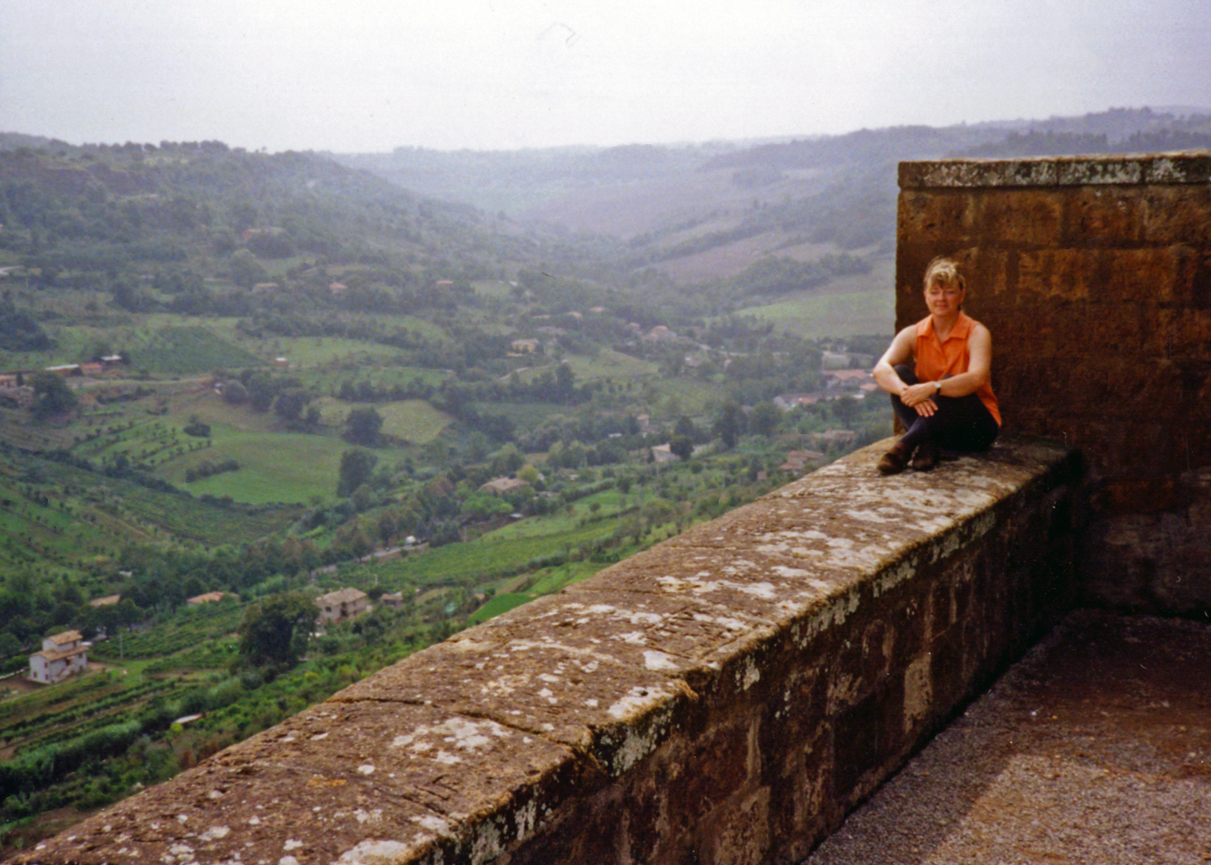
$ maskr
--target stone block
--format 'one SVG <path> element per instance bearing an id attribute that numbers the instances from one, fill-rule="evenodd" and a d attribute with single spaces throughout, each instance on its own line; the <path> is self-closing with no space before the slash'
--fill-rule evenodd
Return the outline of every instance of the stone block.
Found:
<path id="1" fill-rule="evenodd" d="M 1030 186 L 1054 186 L 1058 181 L 1057 161 L 1040 159 L 991 160 L 951 160 L 904 162 L 899 164 L 899 184 L 901 189 L 964 188 L 988 188 Z"/>
<path id="2" fill-rule="evenodd" d="M 969 245 L 972 241 L 974 214 L 972 197 L 965 191 L 931 190 L 923 192 L 914 190 L 901 193 L 898 204 L 898 240 L 909 240 L 913 243 L 947 250 Z"/>
<path id="3" fill-rule="evenodd" d="M 736 797 L 728 806 L 717 811 L 711 828 L 709 842 L 700 861 L 704 863 L 734 865 L 763 865 L 767 860 L 766 852 L 772 845 L 769 831 L 771 803 L 769 789 L 761 788 Z"/>
<path id="4" fill-rule="evenodd" d="M 930 690 L 938 705 L 956 705 L 963 697 L 967 689 L 967 683 L 963 680 L 962 673 L 964 667 L 963 646 L 959 631 L 962 620 L 957 620 L 955 627 L 931 641 L 928 653 L 930 660 Z"/>
<path id="5" fill-rule="evenodd" d="M 1141 195 L 1142 241 L 1149 244 L 1164 246 L 1176 244 L 1191 244 L 1205 247 L 1211 244 L 1211 221 L 1206 217 L 1211 211 L 1211 185 L 1204 184 L 1198 185 L 1156 185 L 1145 187 Z"/>
<path id="6" fill-rule="evenodd" d="M 1066 190 L 1063 196 L 1065 206 L 1063 228 L 1059 241 L 1062 245 L 1072 247 L 1100 246 L 1111 247 L 1136 245 L 1142 240 L 1142 204 L 1136 188 L 1117 186 L 1090 186 Z"/>
<path id="7" fill-rule="evenodd" d="M 884 713 L 880 704 L 881 695 L 873 692 L 849 708 L 836 718 L 834 732 L 834 797 L 841 802 L 853 801 L 860 798 L 864 780 L 881 765 L 881 756 L 878 745 L 880 738 L 880 723 Z"/>
<path id="8" fill-rule="evenodd" d="M 1146 163 L 1144 181 L 1150 184 L 1171 184 L 1197 188 L 1201 186 L 1205 187 L 1211 179 L 1211 152 L 1204 150 L 1200 152 L 1162 153 L 1151 156 Z"/>
<path id="9" fill-rule="evenodd" d="M 1188 247 L 1166 246 L 1120 249 L 1112 252 L 1103 276 L 1101 290 L 1098 295 L 1100 300 L 1114 302 L 1145 303 L 1151 306 L 1189 303 L 1194 299 L 1198 264 Z"/>
<path id="10" fill-rule="evenodd" d="M 1062 232 L 1063 204 L 1059 197 L 1046 190 L 1036 189 L 1012 189 L 993 192 L 984 191 L 976 195 L 976 232 L 986 246 L 991 238 L 999 246 L 1012 246 L 1045 247 L 1053 245 Z"/>
<path id="11" fill-rule="evenodd" d="M 1180 362 L 1190 360 L 1196 361 L 1207 357 L 1207 346 L 1211 344 L 1211 308 L 1180 307 L 1148 309 L 1142 317 L 1147 327 L 1147 340 L 1143 348 L 1148 356 Z"/>
<path id="12" fill-rule="evenodd" d="M 1056 159 L 1057 173 L 1057 185 L 1082 187 L 1103 185 L 1112 186 L 1133 186 L 1142 182 L 1145 175 L 1145 160 L 1133 155 L 1108 155 L 1092 157 L 1064 158 Z"/>
<path id="13" fill-rule="evenodd" d="M 1049 303 L 1053 305 L 1054 316 L 1054 304 L 1087 301 L 1091 295 L 1099 296 L 1101 288 L 1096 257 L 1089 251 L 1070 248 L 1051 248 L 1047 249 L 1024 250 L 1016 254 L 1016 294 L 1019 303 Z"/>

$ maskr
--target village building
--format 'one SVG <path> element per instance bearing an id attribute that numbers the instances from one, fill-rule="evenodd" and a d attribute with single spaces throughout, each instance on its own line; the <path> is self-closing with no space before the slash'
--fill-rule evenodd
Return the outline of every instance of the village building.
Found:
<path id="1" fill-rule="evenodd" d="M 857 435 L 856 431 L 841 429 L 829 429 L 822 433 L 815 433 L 811 435 L 811 441 L 818 446 L 822 446 L 828 449 L 851 445 L 856 441 Z"/>
<path id="2" fill-rule="evenodd" d="M 873 381 L 873 374 L 868 369 L 838 369 L 826 371 L 822 374 L 826 380 L 826 387 L 833 388 L 849 385 L 859 385 Z"/>
<path id="3" fill-rule="evenodd" d="M 28 679 L 45 684 L 53 684 L 62 681 L 75 673 L 85 671 L 88 665 L 87 652 L 89 646 L 78 631 L 71 630 L 45 638 L 42 643 L 42 651 L 30 656 L 30 666 Z"/>
<path id="4" fill-rule="evenodd" d="M 480 491 L 487 492 L 496 495 L 504 495 L 530 486 L 526 481 L 516 478 L 500 477 L 491 480 L 483 484 L 479 488 Z"/>
<path id="5" fill-rule="evenodd" d="M 316 621 L 320 624 L 339 622 L 363 614 L 369 610 L 368 597 L 366 593 L 354 588 L 345 588 L 317 597 L 315 602 L 320 609 L 320 613 Z"/>
<path id="6" fill-rule="evenodd" d="M 121 594 L 114 594 L 96 598 L 89 601 L 88 605 L 94 608 L 98 608 L 116 605 L 121 601 Z"/>
<path id="7" fill-rule="evenodd" d="M 658 342 L 674 340 L 679 337 L 665 325 L 657 325 L 641 338 L 646 341 Z"/>
<path id="8" fill-rule="evenodd" d="M 380 601 L 383 606 L 391 608 L 402 608 L 403 604 L 403 596 L 401 591 L 396 593 L 386 593 L 381 596 Z"/>
<path id="9" fill-rule="evenodd" d="M 82 374 L 81 368 L 79 364 L 66 364 L 46 367 L 45 371 L 57 374 L 66 377 L 73 376 L 77 376 Z"/>
<path id="10" fill-rule="evenodd" d="M 660 464 L 675 462 L 679 459 L 672 451 L 669 442 L 651 447 L 652 458 L 654 462 Z"/>
<path id="11" fill-rule="evenodd" d="M 773 404 L 782 411 L 789 411 L 797 407 L 808 406 L 818 403 L 820 398 L 818 394 L 802 393 L 792 393 L 788 394 L 781 394 L 774 397 Z"/>
<path id="12" fill-rule="evenodd" d="M 834 370 L 846 368 L 851 365 L 850 357 L 847 353 L 824 350 L 821 356 L 821 366 L 822 370 Z"/>
<path id="13" fill-rule="evenodd" d="M 787 455 L 785 462 L 778 467 L 784 471 L 796 474 L 800 474 L 818 467 L 826 458 L 825 454 L 818 451 L 806 450 L 791 450 Z"/>
<path id="14" fill-rule="evenodd" d="M 186 604 L 197 606 L 204 604 L 220 602 L 226 597 L 225 593 L 218 591 L 214 591 L 196 596 L 187 599 Z"/>

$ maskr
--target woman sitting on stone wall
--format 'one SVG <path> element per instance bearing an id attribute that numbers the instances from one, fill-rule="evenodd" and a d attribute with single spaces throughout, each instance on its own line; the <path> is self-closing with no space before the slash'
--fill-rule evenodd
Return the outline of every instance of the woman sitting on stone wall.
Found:
<path id="1" fill-rule="evenodd" d="M 915 470 L 929 470 L 937 464 L 939 449 L 969 451 L 986 450 L 996 438 L 1002 421 L 997 401 L 991 387 L 992 338 L 987 328 L 962 312 L 966 284 L 955 260 L 938 256 L 926 268 L 924 297 L 931 315 L 899 332 L 873 371 L 880 388 L 889 393 L 895 411 L 907 433 L 879 460 L 878 469 L 882 474 L 895 474 L 910 465 Z"/>

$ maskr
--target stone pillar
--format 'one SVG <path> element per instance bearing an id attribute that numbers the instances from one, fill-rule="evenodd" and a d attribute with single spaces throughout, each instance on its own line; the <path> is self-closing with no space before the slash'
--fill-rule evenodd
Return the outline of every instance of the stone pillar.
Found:
<path id="1" fill-rule="evenodd" d="M 1049 437 L 1080 447 L 1087 461 L 1090 529 L 1082 568 L 1087 602 L 1160 613 L 1202 616 L 1211 606 L 1211 151 L 1167 154 L 1049 158 L 998 161 L 954 160 L 900 164 L 897 259 L 897 327 L 903 327 L 926 315 L 921 282 L 925 265 L 935 254 L 951 253 L 963 263 L 968 280 L 967 312 L 990 327 L 994 341 L 994 382 L 1009 430 Z"/>

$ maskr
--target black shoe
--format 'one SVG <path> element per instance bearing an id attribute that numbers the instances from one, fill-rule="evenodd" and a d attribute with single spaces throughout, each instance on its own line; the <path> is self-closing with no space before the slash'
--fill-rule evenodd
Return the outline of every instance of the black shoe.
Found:
<path id="1" fill-rule="evenodd" d="M 877 469 L 881 474 L 888 475 L 899 473 L 903 471 L 909 462 L 909 452 L 898 443 L 882 456 L 877 464 Z"/>
<path id="2" fill-rule="evenodd" d="M 910 463 L 910 467 L 916 471 L 928 471 L 932 469 L 937 465 L 939 458 L 939 453 L 937 447 L 931 443 L 925 443 L 918 446 Z"/>

